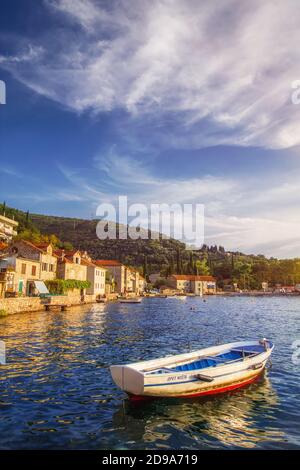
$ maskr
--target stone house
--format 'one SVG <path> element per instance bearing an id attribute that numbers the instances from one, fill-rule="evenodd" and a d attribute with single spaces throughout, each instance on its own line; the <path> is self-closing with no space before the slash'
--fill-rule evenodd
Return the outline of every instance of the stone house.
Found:
<path id="1" fill-rule="evenodd" d="M 177 290 L 181 292 L 188 293 L 192 293 L 196 295 L 216 294 L 216 280 L 213 276 L 207 275 L 171 275 L 168 279 L 172 287 Z"/>
<path id="2" fill-rule="evenodd" d="M 18 222 L 3 215 L 0 215 L 0 241 L 8 242 L 12 241 L 13 237 L 17 235 L 17 232 Z"/>
<path id="3" fill-rule="evenodd" d="M 87 267 L 85 263 L 82 263 L 82 256 L 81 252 L 77 250 L 67 251 L 59 249 L 54 252 L 58 258 L 57 271 L 57 278 L 64 279 L 84 281 L 88 280 L 87 279 Z"/>
<path id="4" fill-rule="evenodd" d="M 40 262 L 37 260 L 30 259 L 23 257 L 19 254 L 14 254 L 0 259 L 0 280 L 2 285 L 2 297 L 6 293 L 12 295 L 32 295 L 35 291 L 35 281 L 39 281 L 40 277 Z"/>
<path id="5" fill-rule="evenodd" d="M 125 279 L 126 293 L 133 293 L 137 295 L 140 293 L 139 288 L 139 276 L 140 278 L 139 272 L 132 268 L 126 267 L 125 270 Z"/>
<path id="6" fill-rule="evenodd" d="M 145 292 L 147 284 L 146 280 L 140 273 L 139 278 L 138 287 L 139 285 L 138 291 L 139 289 L 139 294 L 143 294 Z"/>
<path id="7" fill-rule="evenodd" d="M 90 287 L 86 289 L 86 293 L 90 295 L 94 295 L 97 297 L 103 297 L 106 293 L 105 287 L 106 275 L 106 269 L 102 266 L 97 264 L 88 256 L 86 252 L 82 254 L 81 263 L 87 267 L 87 280 L 91 283 Z"/>
<path id="8" fill-rule="evenodd" d="M 43 281 L 56 278 L 57 258 L 53 253 L 53 249 L 51 244 L 44 244 L 36 245 L 30 242 L 24 240 L 20 240 L 13 243 L 8 249 L 6 255 L 2 256 L 0 260 L 1 287 L 2 295 L 6 294 L 17 295 L 36 295 L 45 291 L 45 287 Z"/>
<path id="9" fill-rule="evenodd" d="M 50 243 L 35 244 L 31 242 L 23 240 L 21 240 L 13 243 L 10 248 L 10 254 L 19 256 L 27 259 L 36 261 L 39 263 L 38 278 L 43 281 L 56 279 L 57 263 L 57 258 Z"/>
<path id="10" fill-rule="evenodd" d="M 126 291 L 127 286 L 126 283 L 126 266 L 116 260 L 93 260 L 93 261 L 97 266 L 101 266 L 107 269 L 114 279 L 115 292 L 119 294 L 124 294 Z"/>

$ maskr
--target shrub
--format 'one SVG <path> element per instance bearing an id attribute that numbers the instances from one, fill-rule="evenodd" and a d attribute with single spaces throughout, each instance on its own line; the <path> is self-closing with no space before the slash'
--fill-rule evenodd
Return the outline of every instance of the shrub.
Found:
<path id="1" fill-rule="evenodd" d="M 45 283 L 50 293 L 56 295 L 61 295 L 65 294 L 68 290 L 77 289 L 85 289 L 89 288 L 91 284 L 90 281 L 69 280 L 57 279 L 55 280 L 51 280 L 45 281 Z"/>
<path id="2" fill-rule="evenodd" d="M 6 311 L 7 310 L 1 309 L 0 310 L 0 317 L 3 317 L 8 315 Z"/>

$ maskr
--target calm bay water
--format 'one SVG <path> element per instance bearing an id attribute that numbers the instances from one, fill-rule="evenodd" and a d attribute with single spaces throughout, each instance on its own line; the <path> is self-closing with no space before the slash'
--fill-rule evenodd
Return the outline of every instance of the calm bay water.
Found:
<path id="1" fill-rule="evenodd" d="M 174 299 L 144 299 L 142 304 L 130 305 L 113 303 L 72 308 L 69 312 L 20 314 L 0 319 L 0 338 L 6 342 L 8 364 L 0 367 L 0 449 L 157 449 L 262 448 L 300 448 L 300 409 L 299 388 L 300 366 L 292 363 L 292 342 L 300 338 L 300 298 L 275 297 L 271 298 L 233 298 L 209 297 L 205 303 L 199 298 L 190 298 L 185 301 Z M 136 361 L 184 352 L 206 346 L 238 340 L 264 337 L 270 338 L 276 344 L 272 359 L 273 365 L 258 382 L 245 389 L 210 398 L 187 400 L 158 400 L 132 405 L 112 381 L 109 371 L 110 364 Z"/>

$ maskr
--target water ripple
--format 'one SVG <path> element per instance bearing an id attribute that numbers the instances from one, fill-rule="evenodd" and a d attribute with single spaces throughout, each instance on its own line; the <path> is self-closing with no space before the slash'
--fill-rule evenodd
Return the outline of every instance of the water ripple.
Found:
<path id="1" fill-rule="evenodd" d="M 0 338 L 6 341 L 8 364 L 0 369 L 0 449 L 63 449 L 114 449 L 146 449 L 271 448 L 300 448 L 299 415 L 300 411 L 299 384 L 300 366 L 292 363 L 292 342 L 300 337 L 300 303 L 298 298 L 232 298 L 210 297 L 205 304 L 200 298 L 189 298 L 186 302 L 164 299 L 146 299 L 140 304 L 129 306 L 116 303 L 72 308 L 69 312 L 48 312 L 20 314 L 0 319 Z M 148 359 L 239 339 L 259 338 L 263 336 L 271 338 L 276 346 L 272 358 L 273 366 L 260 381 L 244 389 L 220 396 L 191 400 L 159 400 L 138 404 L 130 403 L 122 392 L 112 382 L 109 370 L 110 364 Z"/>

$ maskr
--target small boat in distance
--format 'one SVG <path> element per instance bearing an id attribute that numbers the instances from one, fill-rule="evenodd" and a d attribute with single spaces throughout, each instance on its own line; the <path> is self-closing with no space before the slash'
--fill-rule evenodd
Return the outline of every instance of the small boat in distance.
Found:
<path id="1" fill-rule="evenodd" d="M 186 300 L 187 296 L 183 294 L 178 294 L 174 296 L 180 300 Z"/>
<path id="2" fill-rule="evenodd" d="M 271 341 L 263 339 L 259 341 L 249 341 L 235 342 L 207 348 L 184 354 L 125 365 L 112 365 L 110 369 L 114 382 L 132 398 L 137 399 L 153 397 L 168 397 L 183 398 L 210 395 L 225 392 L 245 386 L 255 381 L 264 370 L 274 346 Z"/>
<path id="3" fill-rule="evenodd" d="M 140 303 L 142 302 L 142 298 L 140 297 L 133 297 L 131 298 L 120 298 L 119 297 L 118 302 L 123 303 Z"/>

